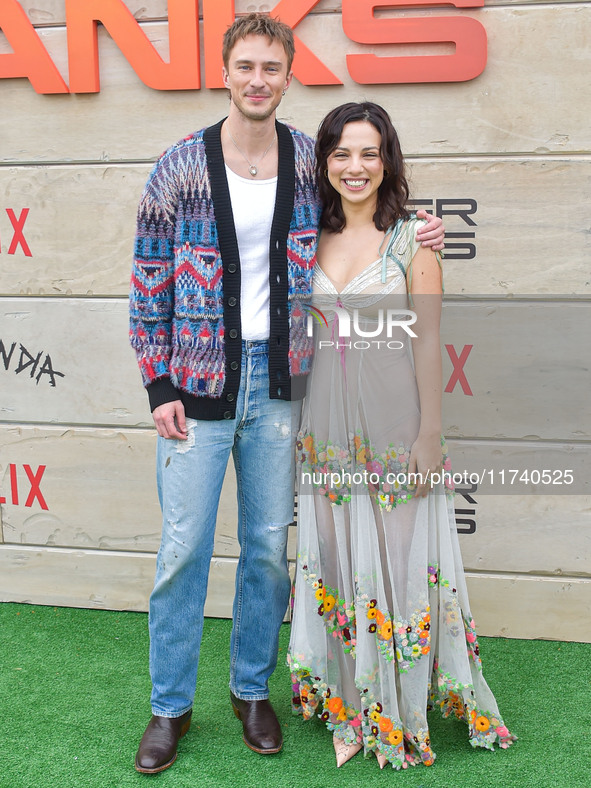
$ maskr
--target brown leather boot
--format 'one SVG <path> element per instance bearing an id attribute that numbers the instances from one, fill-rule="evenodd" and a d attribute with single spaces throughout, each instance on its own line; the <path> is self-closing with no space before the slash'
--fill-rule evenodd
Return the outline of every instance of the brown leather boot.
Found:
<path id="1" fill-rule="evenodd" d="M 153 715 L 143 735 L 135 759 L 135 767 L 138 772 L 145 773 L 155 773 L 165 770 L 173 764 L 177 756 L 177 745 L 180 738 L 186 734 L 190 727 L 192 711 L 191 709 L 183 715 L 175 718 L 170 718 Z"/>
<path id="2" fill-rule="evenodd" d="M 231 701 L 235 716 L 243 722 L 243 739 L 246 745 L 255 752 L 262 754 L 271 754 L 279 752 L 282 748 L 283 742 L 280 724 L 268 699 L 262 700 L 243 700 L 238 698 L 231 693 Z"/>

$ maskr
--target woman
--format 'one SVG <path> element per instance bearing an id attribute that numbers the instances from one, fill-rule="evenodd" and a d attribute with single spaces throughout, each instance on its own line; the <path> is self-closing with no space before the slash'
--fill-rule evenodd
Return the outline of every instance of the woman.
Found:
<path id="1" fill-rule="evenodd" d="M 435 253 L 414 241 L 418 222 L 405 208 L 409 192 L 398 137 L 385 110 L 367 102 L 336 107 L 322 122 L 316 142 L 317 172 L 323 208 L 311 313 L 316 318 L 315 359 L 298 439 L 298 557 L 289 662 L 294 684 L 294 705 L 308 718 L 317 713 L 333 733 L 338 767 L 361 749 L 375 753 L 382 769 L 389 762 L 396 769 L 434 761 L 426 717 L 427 708 L 438 706 L 445 717 L 452 713 L 468 723 L 471 744 L 492 749 L 495 742 L 505 749 L 514 740 L 501 719 L 494 698 L 483 677 L 458 544 L 451 493 L 441 478 L 450 467 L 441 435 L 441 364 L 439 326 L 442 285 L 440 265 Z"/>

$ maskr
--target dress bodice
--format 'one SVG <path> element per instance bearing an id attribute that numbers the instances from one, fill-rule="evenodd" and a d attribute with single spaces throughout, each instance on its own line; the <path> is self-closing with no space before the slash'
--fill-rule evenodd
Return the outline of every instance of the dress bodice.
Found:
<path id="1" fill-rule="evenodd" d="M 351 280 L 347 284 L 342 290 L 338 291 L 332 281 L 317 263 L 314 270 L 312 303 L 323 311 L 330 310 L 330 305 L 340 302 L 344 306 L 353 308 L 364 309 L 372 306 L 388 296 L 407 296 L 406 276 L 419 244 L 415 238 L 418 227 L 425 221 L 412 218 L 407 221 L 401 219 L 386 232 L 380 250 L 380 256 L 372 262 Z"/>

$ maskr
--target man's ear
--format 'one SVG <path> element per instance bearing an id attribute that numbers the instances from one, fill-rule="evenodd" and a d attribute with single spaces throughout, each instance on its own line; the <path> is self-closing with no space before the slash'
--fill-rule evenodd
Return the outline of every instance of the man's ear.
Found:
<path id="1" fill-rule="evenodd" d="M 286 91 L 289 87 L 291 83 L 293 76 L 293 71 L 290 71 L 286 78 L 286 81 L 284 89 Z"/>
<path id="2" fill-rule="evenodd" d="M 222 76 L 224 84 L 224 85 L 228 90 L 229 88 L 229 75 L 227 70 L 225 66 L 223 66 L 222 69 Z"/>

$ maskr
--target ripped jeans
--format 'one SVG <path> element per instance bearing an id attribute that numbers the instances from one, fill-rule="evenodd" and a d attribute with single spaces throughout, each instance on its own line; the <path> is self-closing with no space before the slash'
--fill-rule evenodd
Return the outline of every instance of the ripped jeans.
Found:
<path id="1" fill-rule="evenodd" d="M 167 717 L 179 717 L 192 707 L 195 690 L 205 602 L 219 499 L 229 455 L 233 455 L 237 480 L 239 560 L 237 566 L 230 651 L 230 688 L 237 697 L 253 701 L 268 698 L 268 680 L 277 663 L 279 628 L 287 608 L 291 586 L 287 565 L 287 527 L 293 520 L 294 490 L 294 438 L 298 429 L 299 403 L 268 399 L 268 342 L 244 341 L 243 346 L 241 379 L 235 419 L 221 421 L 187 420 L 188 436 L 186 441 L 168 440 L 158 436 L 157 465 L 158 491 L 163 514 L 162 540 L 157 559 L 155 584 L 150 599 L 149 627 L 152 713 Z"/>

